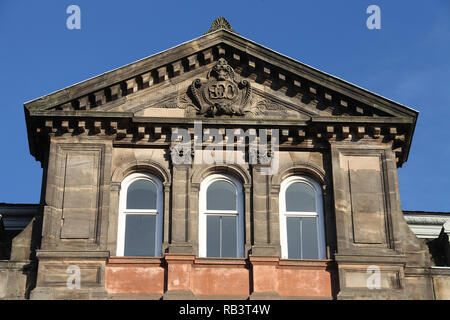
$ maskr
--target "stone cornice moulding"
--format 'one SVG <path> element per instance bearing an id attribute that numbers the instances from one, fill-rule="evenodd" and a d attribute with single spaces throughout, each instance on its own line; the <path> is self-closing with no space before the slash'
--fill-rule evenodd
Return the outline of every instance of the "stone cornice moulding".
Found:
<path id="1" fill-rule="evenodd" d="M 170 147 L 172 133 L 180 128 L 188 127 L 193 141 L 194 134 L 194 125 L 198 118 L 175 118 L 133 117 L 131 113 L 116 113 L 73 111 L 66 115 L 62 112 L 40 111 L 31 111 L 35 115 L 32 122 L 28 122 L 29 135 L 34 132 L 33 138 L 30 142 L 31 153 L 39 160 L 43 156 L 36 152 L 38 145 L 45 145 L 49 137 L 78 136 L 92 139 L 96 136 L 101 139 L 113 140 L 114 145 L 129 146 L 139 145 L 143 146 Z M 246 130 L 251 128 L 252 134 L 258 136 L 260 129 L 268 129 L 268 136 L 272 136 L 272 130 L 279 129 L 280 148 L 291 147 L 306 148 L 327 148 L 329 142 L 339 143 L 343 142 L 357 145 L 374 143 L 392 148 L 396 156 L 398 164 L 401 165 L 401 156 L 404 151 L 406 140 L 404 122 L 385 121 L 385 118 L 360 118 L 358 123 L 354 118 L 347 124 L 345 118 L 332 122 L 312 120 L 266 120 L 242 118 L 234 119 L 210 118 L 201 120 L 205 131 L 212 126 L 221 129 L 222 134 L 226 134 L 226 129 L 231 128 Z"/>
<path id="2" fill-rule="evenodd" d="M 69 259 L 80 260 L 107 260 L 110 256 L 110 251 L 65 251 L 43 250 L 36 250 L 36 255 L 40 260 L 44 259 L 59 260 Z"/>
<path id="3" fill-rule="evenodd" d="M 397 145 L 394 151 L 398 154 L 402 152 L 402 146 L 405 141 L 405 133 L 401 132 L 402 128 L 401 124 L 377 122 L 361 123 L 333 123 L 329 124 L 306 121 L 277 120 L 275 125 L 270 121 L 263 122 L 258 120 L 247 119 L 240 121 L 227 121 L 223 119 L 209 119 L 201 122 L 210 126 L 214 125 L 219 129 L 226 129 L 230 127 L 246 130 L 252 128 L 269 130 L 269 137 L 271 130 L 279 129 L 281 142 L 286 141 L 296 144 L 307 139 L 313 139 L 346 142 L 366 141 L 363 139 L 374 139 L 384 143 L 395 141 Z M 173 118 L 129 118 L 113 119 L 109 117 L 90 118 L 73 116 L 69 118 L 60 116 L 48 118 L 43 116 L 39 118 L 30 126 L 34 133 L 41 136 L 52 135 L 56 136 L 73 135 L 95 135 L 109 137 L 120 140 L 126 137 L 134 138 L 134 142 L 128 141 L 133 144 L 140 140 L 147 139 L 150 134 L 156 135 L 165 139 L 170 136 L 174 128 L 194 127 L 194 122 L 199 119 Z M 254 130 L 254 134 L 258 136 L 258 130 Z M 300 140 L 295 143 L 294 139 Z"/>

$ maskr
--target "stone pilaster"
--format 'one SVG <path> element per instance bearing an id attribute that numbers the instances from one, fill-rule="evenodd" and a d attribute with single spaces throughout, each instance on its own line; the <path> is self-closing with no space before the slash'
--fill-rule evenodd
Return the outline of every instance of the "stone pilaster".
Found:
<path id="1" fill-rule="evenodd" d="M 190 222 L 189 217 L 189 184 L 190 165 L 181 164 L 179 165 L 173 165 L 172 180 L 172 210 L 170 230 L 171 240 L 168 249 L 169 253 L 186 254 L 193 254 L 193 248 L 192 243 L 189 242 L 189 226 Z"/>
<path id="2" fill-rule="evenodd" d="M 115 182 L 111 184 L 110 191 L 110 208 L 109 213 L 108 236 L 108 249 L 113 257 L 116 255 L 117 247 L 117 234 L 118 230 L 117 229 L 118 224 L 120 191 L 121 186 L 119 182 Z"/>
<path id="3" fill-rule="evenodd" d="M 253 215 L 252 219 L 253 231 L 253 238 L 252 255 L 257 256 L 267 256 L 278 255 L 280 251 L 279 238 L 279 233 L 273 230 L 279 225 L 278 220 L 278 212 L 272 212 L 270 204 L 270 177 L 272 176 L 262 174 L 263 166 L 255 165 L 253 168 L 253 195 L 252 199 L 253 203 Z"/>

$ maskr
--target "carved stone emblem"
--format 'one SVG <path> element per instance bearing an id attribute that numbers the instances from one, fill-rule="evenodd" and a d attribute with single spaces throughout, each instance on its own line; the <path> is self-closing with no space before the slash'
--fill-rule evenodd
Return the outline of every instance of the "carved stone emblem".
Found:
<path id="1" fill-rule="evenodd" d="M 250 83 L 246 80 L 237 80 L 233 69 L 224 58 L 220 58 L 212 69 L 208 72 L 206 82 L 199 79 L 194 80 L 190 87 L 190 91 L 197 108 L 197 113 L 212 116 L 224 114 L 231 115 L 237 115 L 241 116 L 248 111 L 246 107 L 251 94 L 251 88 Z"/>

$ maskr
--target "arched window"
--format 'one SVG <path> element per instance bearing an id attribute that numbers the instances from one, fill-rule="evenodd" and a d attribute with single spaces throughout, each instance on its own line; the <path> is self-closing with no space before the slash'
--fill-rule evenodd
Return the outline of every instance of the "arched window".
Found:
<path id="1" fill-rule="evenodd" d="M 163 206 L 163 191 L 161 181 L 152 175 L 144 173 L 135 173 L 127 177 L 122 181 L 120 195 L 118 231 L 117 256 L 161 256 L 162 236 Z"/>
<path id="2" fill-rule="evenodd" d="M 321 188 L 318 183 L 308 177 L 300 176 L 293 176 L 284 180 L 281 184 L 279 201 L 280 215 L 280 230 L 282 258 L 289 259 L 325 259 L 325 243 Z"/>
<path id="3" fill-rule="evenodd" d="M 204 257 L 243 257 L 244 251 L 244 226 L 242 185 L 235 179 L 228 176 L 218 174 L 214 174 L 206 178 L 200 185 L 199 206 L 200 210 L 199 223 L 199 256 Z"/>

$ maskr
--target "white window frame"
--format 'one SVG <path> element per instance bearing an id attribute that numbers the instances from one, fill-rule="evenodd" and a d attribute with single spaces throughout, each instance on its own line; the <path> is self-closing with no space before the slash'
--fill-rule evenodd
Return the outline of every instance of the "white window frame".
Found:
<path id="1" fill-rule="evenodd" d="M 316 218 L 318 242 L 318 259 L 326 259 L 325 232 L 324 223 L 322 191 L 320 186 L 317 182 L 310 178 L 305 176 L 291 176 L 282 181 L 280 186 L 279 203 L 280 234 L 281 253 L 282 259 L 288 259 L 288 248 L 287 225 L 286 221 L 288 217 L 312 218 Z M 316 207 L 316 212 L 302 212 L 286 211 L 286 191 L 293 183 L 304 183 L 310 186 L 315 191 Z"/>
<path id="2" fill-rule="evenodd" d="M 237 257 L 244 257 L 244 210 L 243 199 L 242 184 L 234 178 L 226 175 L 218 174 L 213 174 L 204 179 L 200 184 L 199 201 L 199 257 L 207 257 L 207 216 L 211 215 L 222 216 L 237 216 Z M 237 203 L 236 206 L 236 210 L 207 210 L 207 190 L 211 184 L 221 180 L 231 183 L 235 187 Z"/>
<path id="3" fill-rule="evenodd" d="M 117 245 L 116 256 L 124 256 L 126 220 L 127 215 L 156 215 L 155 229 L 155 257 L 162 256 L 162 235 L 163 213 L 163 186 L 160 180 L 156 177 L 147 173 L 133 173 L 125 178 L 122 182 L 119 199 L 119 207 L 118 228 Z M 127 195 L 128 189 L 136 180 L 145 180 L 154 184 L 157 190 L 156 209 L 126 209 Z"/>

